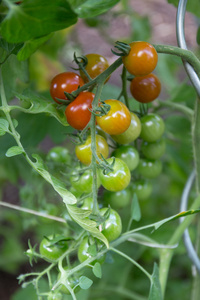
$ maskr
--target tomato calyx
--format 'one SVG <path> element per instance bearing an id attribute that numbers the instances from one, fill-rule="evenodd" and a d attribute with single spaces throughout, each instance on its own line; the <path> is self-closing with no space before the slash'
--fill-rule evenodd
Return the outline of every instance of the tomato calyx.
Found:
<path id="1" fill-rule="evenodd" d="M 120 51 L 122 52 L 117 52 L 111 49 L 112 53 L 118 56 L 124 56 L 129 54 L 131 48 L 128 44 L 123 42 L 118 41 L 114 44 L 116 44 L 114 47 Z"/>
<path id="2" fill-rule="evenodd" d="M 85 68 L 88 63 L 88 61 L 87 57 L 83 55 L 78 57 L 77 58 L 75 51 L 74 54 L 74 60 L 75 62 L 78 66 L 78 68 L 72 68 L 75 70 L 79 70 L 79 71 L 81 70 L 87 78 L 89 82 L 93 80 L 92 79 L 88 73 Z"/>

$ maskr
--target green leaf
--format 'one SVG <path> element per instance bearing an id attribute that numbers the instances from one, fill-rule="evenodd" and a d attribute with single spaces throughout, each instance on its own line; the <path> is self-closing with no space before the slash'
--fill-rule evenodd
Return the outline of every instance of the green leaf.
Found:
<path id="1" fill-rule="evenodd" d="M 8 42 L 15 43 L 24 42 L 31 39 L 40 37 L 48 34 L 52 32 L 66 28 L 76 23 L 77 21 L 77 16 L 72 10 L 70 6 L 67 1 L 63 0 L 52 1 L 46 0 L 31 0 L 29 1 L 25 1 L 20 5 L 13 5 L 9 6 L 9 11 L 7 15 L 1 24 L 0 30 L 1 34 Z"/>
<path id="2" fill-rule="evenodd" d="M 101 233 L 97 227 L 97 223 L 94 221 L 89 219 L 88 216 L 89 216 L 91 212 L 87 210 L 82 210 L 82 209 L 72 205 L 68 205 L 65 200 L 64 203 L 66 204 L 68 211 L 70 215 L 77 224 L 78 224 L 84 229 L 90 233 L 95 237 L 100 240 L 103 241 L 106 246 L 109 247 L 108 242 L 104 235 Z"/>
<path id="3" fill-rule="evenodd" d="M 10 148 L 9 148 L 6 153 L 6 155 L 7 157 L 11 157 L 24 153 L 24 151 L 22 147 L 18 146 L 14 146 Z"/>
<path id="4" fill-rule="evenodd" d="M 171 99 L 168 101 L 179 102 L 190 104 L 190 103 L 193 104 L 196 98 L 196 94 L 195 90 L 192 86 L 185 83 L 181 83 L 183 84 L 180 84 L 173 89 L 172 88 L 171 95 Z"/>
<path id="5" fill-rule="evenodd" d="M 89 289 L 93 283 L 93 281 L 87 277 L 85 276 L 81 276 L 79 279 L 79 286 L 83 289 Z"/>
<path id="6" fill-rule="evenodd" d="M 151 36 L 151 27 L 148 16 L 142 17 L 138 15 L 134 14 L 134 15 L 131 19 L 131 25 L 133 33 L 131 37 L 131 40 L 135 40 L 148 41 Z"/>
<path id="7" fill-rule="evenodd" d="M 17 108 L 21 111 L 32 114 L 46 113 L 55 118 L 63 125 L 66 126 L 68 125 L 65 115 L 63 111 L 59 109 L 57 109 L 57 104 L 55 104 L 51 101 L 48 99 L 39 96 L 29 90 L 26 90 L 25 92 L 24 90 L 24 94 L 20 94 L 16 93 L 16 97 L 20 100 L 25 102 L 30 106 L 27 108 L 14 106 L 13 108 Z"/>
<path id="8" fill-rule="evenodd" d="M 137 196 L 134 192 L 134 194 L 131 205 L 131 220 L 140 221 L 141 217 L 141 212 Z"/>
<path id="9" fill-rule="evenodd" d="M 97 255 L 97 251 L 96 246 L 97 245 L 93 244 L 89 246 L 87 251 L 88 253 L 89 254 L 94 257 L 95 256 Z"/>
<path id="10" fill-rule="evenodd" d="M 82 18 L 86 18 L 90 17 L 91 18 L 104 13 L 110 9 L 120 1 L 118 0 L 75 0 L 68 0 L 71 6 L 81 19 Z"/>
<path id="11" fill-rule="evenodd" d="M 29 58 L 34 52 L 52 36 L 52 34 L 50 34 L 42 37 L 29 40 L 25 42 L 23 46 L 19 51 L 17 55 L 18 60 L 25 60 Z"/>
<path id="12" fill-rule="evenodd" d="M 95 265 L 94 265 L 92 270 L 94 274 L 97 278 L 102 278 L 102 273 L 101 266 L 99 262 L 96 262 Z"/>
<path id="13" fill-rule="evenodd" d="M 188 1 L 186 8 L 186 10 L 192 13 L 198 17 L 200 17 L 200 1 L 193 0 L 189 0 L 191 1 Z M 168 2 L 175 5 L 176 6 L 178 6 L 179 0 L 168 0 Z"/>
<path id="14" fill-rule="evenodd" d="M 151 284 L 149 296 L 148 300 L 162 300 L 163 298 L 162 294 L 161 287 L 159 280 L 159 272 L 157 264 L 154 264 L 153 274 L 152 275 L 151 280 Z"/>
<path id="15" fill-rule="evenodd" d="M 5 133 L 9 131 L 9 124 L 7 120 L 3 118 L 0 118 L 0 136 L 4 135 Z"/>
<path id="16" fill-rule="evenodd" d="M 43 178 L 51 184 L 54 189 L 62 198 L 66 205 L 67 204 L 75 204 L 77 201 L 76 197 L 70 192 L 67 190 L 64 183 L 51 175 L 46 169 L 44 165 L 43 161 L 39 155 L 33 154 L 35 155 L 31 155 L 36 159 L 36 162 L 32 164 L 34 164 L 34 166 Z"/>

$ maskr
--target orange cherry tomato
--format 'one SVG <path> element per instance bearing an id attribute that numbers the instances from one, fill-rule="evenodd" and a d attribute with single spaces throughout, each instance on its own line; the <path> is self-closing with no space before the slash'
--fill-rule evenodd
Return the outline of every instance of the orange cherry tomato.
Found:
<path id="1" fill-rule="evenodd" d="M 126 106 L 125 104 L 124 104 L 120 101 L 114 99 L 110 99 L 103 102 L 111 106 L 109 112 L 105 115 L 98 117 L 97 115 L 96 120 L 96 121 L 100 128 L 107 133 L 111 135 L 118 135 L 126 131 L 130 125 L 131 121 L 131 116 L 130 112 Z"/>
<path id="2" fill-rule="evenodd" d="M 143 76 L 148 74 L 152 72 L 155 68 L 157 64 L 158 58 L 157 52 L 156 51 L 154 47 L 150 44 L 146 42 L 141 41 L 137 41 L 129 44 L 131 48 L 131 49 L 128 55 L 123 56 L 122 59 L 124 65 L 130 74 L 134 75 L 135 76 Z"/>
<path id="3" fill-rule="evenodd" d="M 160 81 L 157 76 L 151 73 L 147 75 L 133 78 L 130 85 L 130 90 L 132 95 L 138 102 L 143 103 L 147 103 L 151 102 L 156 99 L 159 95 L 161 90 L 161 85 Z"/>
<path id="4" fill-rule="evenodd" d="M 77 88 L 84 85 L 84 82 L 82 78 L 77 74 L 73 72 L 62 72 L 64 73 L 57 74 L 52 80 L 50 86 L 50 93 L 53 100 L 59 104 L 62 104 L 56 98 L 64 100 L 67 100 L 67 98 L 64 93 L 65 92 L 71 93 L 76 90 L 79 89 Z"/>

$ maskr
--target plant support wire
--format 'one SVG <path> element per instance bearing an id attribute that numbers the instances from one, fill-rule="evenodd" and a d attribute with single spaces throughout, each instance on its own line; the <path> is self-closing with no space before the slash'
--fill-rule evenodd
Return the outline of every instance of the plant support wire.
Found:
<path id="1" fill-rule="evenodd" d="M 187 2 L 187 0 L 180 0 L 179 3 L 177 11 L 176 26 L 177 42 L 179 47 L 183 49 L 187 49 L 187 45 L 185 39 L 184 28 L 185 14 Z M 190 259 L 193 263 L 197 270 L 199 274 L 200 272 L 200 260 L 197 254 L 191 241 L 191 240 L 188 229 L 187 228 L 184 232 L 183 237 L 184 243 Z M 180 211 L 184 211 L 187 210 L 190 191 L 194 182 L 195 176 L 195 171 L 193 171 L 188 179 L 184 189 L 183 192 L 181 200 Z M 183 61 L 184 66 L 187 73 L 197 93 L 198 97 L 200 97 L 200 80 L 191 65 L 185 61 Z M 184 218 L 181 218 L 182 222 Z"/>

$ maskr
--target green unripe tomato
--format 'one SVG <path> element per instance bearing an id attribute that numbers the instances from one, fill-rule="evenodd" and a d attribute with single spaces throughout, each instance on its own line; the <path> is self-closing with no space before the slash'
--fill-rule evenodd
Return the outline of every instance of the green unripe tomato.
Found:
<path id="1" fill-rule="evenodd" d="M 103 247 L 103 243 L 102 243 L 98 240 L 94 240 L 90 242 L 90 239 L 87 235 L 82 241 L 80 245 L 79 244 L 78 253 L 78 258 L 81 263 L 88 259 L 88 258 L 92 258 L 92 256 L 88 251 L 89 247 L 95 243 L 96 249 L 97 254 L 101 249 Z M 96 259 L 90 264 L 94 265 L 97 261 L 98 262 L 101 264 L 105 261 L 105 255 L 103 255 Z"/>
<path id="2" fill-rule="evenodd" d="M 141 145 L 141 150 L 144 155 L 146 158 L 155 160 L 160 158 L 165 152 L 166 146 L 165 140 L 163 138 L 154 142 L 149 142 L 143 141 Z"/>
<path id="3" fill-rule="evenodd" d="M 132 192 L 136 194 L 138 198 L 138 200 L 142 200 L 141 201 L 148 199 L 152 192 L 152 185 L 149 181 L 142 179 L 143 180 L 138 180 L 133 182 L 132 187 Z"/>
<path id="4" fill-rule="evenodd" d="M 85 197 L 81 206 L 81 209 L 88 210 L 92 210 L 93 208 L 93 198 L 91 197 L 87 197 L 86 199 Z"/>
<path id="5" fill-rule="evenodd" d="M 161 138 L 163 134 L 165 129 L 165 125 L 163 120 L 159 115 L 151 113 L 151 114 L 146 115 L 141 118 L 142 129 L 141 132 L 140 137 L 144 140 L 148 142 L 154 142 Z"/>
<path id="6" fill-rule="evenodd" d="M 66 284 L 70 286 L 73 290 L 74 289 L 74 293 L 76 293 L 80 290 L 80 286 L 76 284 L 80 283 L 79 282 L 78 278 L 77 278 L 73 275 L 69 277 L 66 280 Z M 64 294 L 69 295 L 70 295 L 70 292 L 68 288 L 63 284 L 61 284 L 59 288 L 59 291 Z M 61 275 L 60 271 L 58 275 L 58 280 L 60 279 L 62 275 Z M 68 267 L 65 267 L 64 270 L 68 271 Z M 73 288 L 75 287 L 75 289 Z"/>
<path id="7" fill-rule="evenodd" d="M 100 170 L 100 174 L 99 172 L 101 182 L 104 188 L 110 191 L 118 191 L 122 190 L 126 188 L 130 182 L 131 176 L 130 171 L 126 163 L 122 160 L 118 158 L 115 158 L 115 162 L 113 167 L 113 171 L 111 171 L 105 174 L 104 175 L 103 170 Z M 111 158 L 107 159 L 107 161 L 110 165 L 113 161 L 113 158 Z"/>
<path id="8" fill-rule="evenodd" d="M 107 239 L 110 242 L 118 238 L 120 235 L 122 231 L 122 224 L 120 215 L 114 210 L 112 209 L 110 209 L 110 213 L 108 218 L 106 219 L 104 223 L 99 226 L 99 228 L 102 233 Z M 100 213 L 102 216 L 107 212 L 108 208 L 102 208 L 101 210 L 100 208 Z"/>
<path id="9" fill-rule="evenodd" d="M 47 159 L 48 161 L 52 161 L 56 163 L 62 163 L 69 164 L 71 161 L 71 156 L 68 149 L 64 147 L 58 146 L 51 148 L 47 155 Z"/>
<path id="10" fill-rule="evenodd" d="M 141 132 L 141 124 L 140 120 L 137 115 L 131 112 L 131 122 L 129 127 L 124 133 L 117 135 L 112 135 L 113 140 L 120 144 L 129 144 L 138 138 Z"/>
<path id="11" fill-rule="evenodd" d="M 79 192 L 84 193 L 91 193 L 92 191 L 93 178 L 93 174 L 91 169 L 89 169 L 85 171 L 81 174 L 81 170 L 80 168 L 76 168 L 76 169 L 72 171 L 70 179 L 71 184 L 73 188 Z M 101 184 L 99 176 L 99 172 L 97 172 L 97 185 L 99 188 Z"/>
<path id="12" fill-rule="evenodd" d="M 120 191 L 115 192 L 111 192 L 106 190 L 105 191 L 103 195 L 103 198 L 104 202 L 111 206 L 111 208 L 115 209 L 119 209 L 127 206 L 130 202 L 132 194 L 131 190 L 129 187 L 125 189 Z"/>
<path id="13" fill-rule="evenodd" d="M 49 238 L 44 238 L 41 242 L 39 247 L 39 251 L 43 258 L 48 261 L 56 261 L 68 248 L 68 242 L 65 240 L 61 240 L 57 242 L 54 242 L 54 237 L 52 236 L 47 237 Z"/>
<path id="14" fill-rule="evenodd" d="M 161 173 L 162 169 L 162 162 L 159 160 L 158 160 L 140 159 L 140 161 L 137 169 L 139 174 L 144 177 L 150 179 L 156 178 Z"/>
<path id="15" fill-rule="evenodd" d="M 132 171 L 138 166 L 139 162 L 139 154 L 138 152 L 133 146 L 129 145 L 123 145 L 125 146 L 121 146 L 114 151 L 113 152 L 111 156 L 113 156 L 122 160 L 126 163 L 129 168 L 130 171 Z"/>

